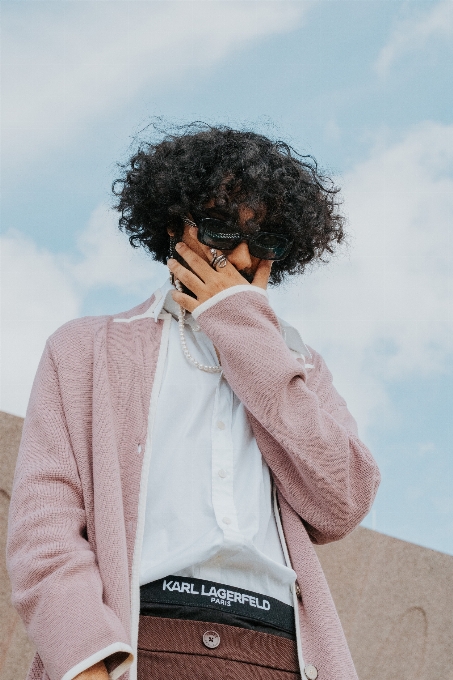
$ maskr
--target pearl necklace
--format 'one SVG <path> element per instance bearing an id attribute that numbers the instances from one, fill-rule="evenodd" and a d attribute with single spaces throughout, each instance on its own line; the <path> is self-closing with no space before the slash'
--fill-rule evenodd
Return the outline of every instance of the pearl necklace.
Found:
<path id="1" fill-rule="evenodd" d="M 222 370 L 221 366 L 211 366 L 202 364 L 192 357 L 187 346 L 184 333 L 185 317 L 186 311 L 181 305 L 178 315 L 178 321 L 179 333 L 182 350 L 187 360 L 200 370 L 210 373 L 221 373 Z M 174 281 L 174 285 L 179 292 L 182 292 L 181 282 L 175 278 Z"/>

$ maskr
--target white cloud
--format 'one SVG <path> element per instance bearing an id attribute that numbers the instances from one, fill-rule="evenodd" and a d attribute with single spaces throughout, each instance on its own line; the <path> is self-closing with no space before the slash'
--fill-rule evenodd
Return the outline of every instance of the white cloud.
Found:
<path id="1" fill-rule="evenodd" d="M 386 76 L 393 62 L 408 52 L 424 48 L 428 41 L 434 38 L 451 37 L 453 33 L 453 0 L 441 0 L 428 11 L 423 13 L 417 12 L 414 16 L 399 23 L 393 32 L 387 44 L 382 48 L 374 65 L 377 73 L 381 78 Z"/>
<path id="2" fill-rule="evenodd" d="M 57 256 L 37 247 L 32 241 L 17 233 L 12 233 L 1 238 L 1 363 L 0 386 L 0 409 L 19 415 L 24 415 L 34 375 L 47 337 L 60 325 L 70 319 L 80 315 L 81 307 L 81 298 L 68 276 L 64 266 Z"/>
<path id="3" fill-rule="evenodd" d="M 81 315 L 86 295 L 100 288 L 109 288 L 123 293 L 142 292 L 144 300 L 163 282 L 167 269 L 155 262 L 140 249 L 131 249 L 126 236 L 117 229 L 118 216 L 101 204 L 93 213 L 86 227 L 79 236 L 77 254 L 72 256 L 52 253 L 36 246 L 34 242 L 19 233 L 11 232 L 0 239 L 1 263 L 1 339 L 0 410 L 24 416 L 33 379 L 46 339 L 62 324 Z"/>
<path id="4" fill-rule="evenodd" d="M 118 230 L 118 213 L 108 210 L 105 205 L 100 205 L 93 213 L 86 228 L 81 233 L 77 241 L 78 251 L 81 256 L 74 262 L 68 263 L 68 268 L 79 289 L 84 292 L 99 286 L 106 286 L 119 289 L 125 292 L 136 292 L 140 290 L 148 290 L 152 292 L 153 283 L 158 285 L 161 281 L 156 279 L 156 275 L 162 279 L 164 267 L 156 263 L 141 249 L 135 249 L 130 246 L 126 235 Z"/>
<path id="5" fill-rule="evenodd" d="M 28 158 L 53 145 L 58 147 L 75 139 L 79 127 L 106 113 L 120 112 L 123 106 L 146 87 L 153 91 L 164 84 L 173 85 L 189 71 L 203 72 L 215 65 L 233 51 L 247 47 L 265 36 L 293 30 L 300 22 L 309 2 L 233 2 L 222 0 L 194 1 L 123 2 L 68 2 L 10 3 L 3 9 L 2 124 L 4 135 L 4 153 L 8 153 L 11 162 L 19 162 L 25 153 Z"/>
<path id="6" fill-rule="evenodd" d="M 353 238 L 349 256 L 336 259 L 327 267 L 321 267 L 284 291 L 275 290 L 272 294 L 283 316 L 296 325 L 305 339 L 325 355 L 341 393 L 345 395 L 361 425 L 366 427 L 382 415 L 389 405 L 387 389 L 390 384 L 418 374 L 421 380 L 444 369 L 453 348 L 452 280 L 453 264 L 452 241 L 452 212 L 453 178 L 447 174 L 453 157 L 453 126 L 425 123 L 410 130 L 403 140 L 390 147 L 376 150 L 343 179 L 345 205 Z M 390 408 L 385 415 L 391 417 Z"/>
<path id="7" fill-rule="evenodd" d="M 101 205 L 93 213 L 85 229 L 78 238 L 78 255 L 70 257 L 38 248 L 33 241 L 18 233 L 11 232 L 0 239 L 1 263 L 1 341 L 0 410 L 24 416 L 33 379 L 46 339 L 62 324 L 81 315 L 85 296 L 98 288 L 105 287 L 125 293 L 143 291 L 144 300 L 162 283 L 166 273 L 164 266 L 156 263 L 141 250 L 132 249 L 125 235 L 120 233 L 117 228 L 118 216 Z"/>

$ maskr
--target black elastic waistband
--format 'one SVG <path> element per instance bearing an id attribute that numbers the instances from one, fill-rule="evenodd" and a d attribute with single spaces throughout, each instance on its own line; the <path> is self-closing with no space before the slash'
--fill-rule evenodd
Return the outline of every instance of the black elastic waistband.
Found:
<path id="1" fill-rule="evenodd" d="M 214 582 L 188 577 L 168 576 L 140 587 L 140 602 L 141 614 L 146 614 L 147 604 L 166 604 L 193 607 L 209 610 L 223 611 L 243 618 L 265 624 L 294 635 L 295 631 L 294 611 L 293 607 L 284 603 L 277 599 L 251 591 Z"/>

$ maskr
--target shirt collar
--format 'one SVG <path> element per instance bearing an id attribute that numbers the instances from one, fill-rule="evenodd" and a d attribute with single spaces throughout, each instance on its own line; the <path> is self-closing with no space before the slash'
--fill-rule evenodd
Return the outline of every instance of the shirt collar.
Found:
<path id="1" fill-rule="evenodd" d="M 171 282 L 170 276 L 168 277 L 162 286 L 156 291 L 155 295 L 158 301 L 153 310 L 153 317 L 156 322 L 161 312 L 164 307 L 168 295 L 171 299 L 171 291 L 175 289 Z"/>
<path id="2" fill-rule="evenodd" d="M 171 282 L 171 278 L 169 277 L 157 292 L 160 294 L 160 298 L 153 311 L 153 316 L 156 322 L 158 319 L 159 315 L 163 310 L 169 313 L 177 320 L 179 316 L 179 305 L 173 300 L 172 293 L 175 289 L 175 287 Z M 191 314 L 186 310 L 185 319 L 185 323 L 194 329 L 199 330 L 199 328 Z"/>

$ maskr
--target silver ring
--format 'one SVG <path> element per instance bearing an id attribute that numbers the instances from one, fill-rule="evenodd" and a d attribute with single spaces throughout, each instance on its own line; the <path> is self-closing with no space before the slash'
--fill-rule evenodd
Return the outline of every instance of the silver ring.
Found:
<path id="1" fill-rule="evenodd" d="M 225 255 L 222 255 L 215 257 L 212 262 L 211 265 L 214 269 L 220 268 L 224 268 L 225 267 L 227 263 L 227 259 Z"/>
<path id="2" fill-rule="evenodd" d="M 217 266 L 219 268 L 223 268 L 226 266 L 227 262 L 227 257 L 224 255 L 217 255 L 217 251 L 213 248 L 211 248 L 210 251 L 213 256 L 213 258 L 210 264 L 211 267 L 215 270 L 217 270 Z"/>

